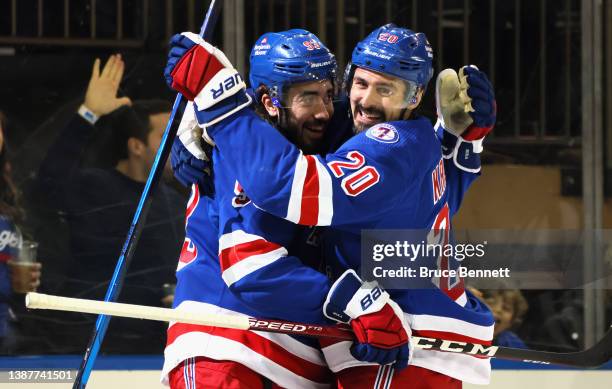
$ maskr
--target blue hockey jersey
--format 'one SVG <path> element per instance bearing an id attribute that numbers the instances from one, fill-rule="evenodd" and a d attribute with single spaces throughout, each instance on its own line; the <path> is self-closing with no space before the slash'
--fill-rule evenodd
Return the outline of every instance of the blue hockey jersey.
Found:
<path id="1" fill-rule="evenodd" d="M 379 124 L 351 138 L 336 151 L 324 157 L 305 155 L 268 124 L 249 110 L 243 110 L 206 130 L 219 146 L 215 161 L 220 160 L 232 172 L 252 202 L 265 211 L 296 224 L 311 226 L 333 226 L 326 236 L 326 252 L 333 252 L 335 258 L 325 258 L 334 262 L 335 275 L 349 268 L 358 269 L 360 264 L 360 233 L 362 229 L 431 229 L 449 232 L 451 215 L 455 212 L 471 179 L 455 170 L 455 188 L 448 184 L 440 136 L 425 118 Z M 438 280 L 440 289 L 390 291 L 393 298 L 402 307 L 415 334 L 490 344 L 493 332 L 493 319 L 489 310 L 463 288 L 462 280 Z M 468 356 L 421 350 L 416 350 L 411 363 L 469 382 L 488 383 L 490 371 L 489 361 Z M 348 343 L 333 344 L 325 350 L 328 363 L 334 371 L 358 364 L 348 353 Z M 300 283 L 300 278 L 283 277 L 279 274 L 278 283 Z"/>
<path id="2" fill-rule="evenodd" d="M 225 160 L 214 150 L 214 198 L 200 194 L 198 186 L 193 186 L 186 212 L 186 234 L 177 269 L 177 285 L 174 302 L 174 309 L 208 313 L 273 318 L 313 323 L 325 323 L 321 308 L 330 285 L 329 278 L 316 268 L 321 264 L 318 243 L 318 229 L 296 225 L 258 209 L 245 194 Z M 162 379 L 167 382 L 167 374 L 185 359 L 198 356 L 238 362 L 284 387 L 322 388 L 328 387 L 332 377 L 316 339 L 295 338 L 288 335 L 237 330 L 171 322 L 168 331 Z M 300 253 L 300 259 L 294 256 L 295 251 Z"/>
<path id="3" fill-rule="evenodd" d="M 215 162 L 215 199 L 201 195 L 195 185 L 187 209 L 186 235 L 177 270 L 177 286 L 174 303 L 176 309 L 219 314 L 277 318 L 302 322 L 324 322 L 321 309 L 329 282 L 326 276 L 313 267 L 318 264 L 319 248 L 312 246 L 310 251 L 318 253 L 312 268 L 307 261 L 309 246 L 316 232 L 312 229 L 295 225 L 257 209 L 245 195 L 218 156 L 214 156 Z M 182 361 L 190 357 L 201 356 L 219 360 L 232 360 L 244 365 L 284 387 L 324 388 L 331 382 L 331 376 L 319 347 L 315 339 L 297 339 L 288 335 L 246 331 L 177 323 L 173 323 L 169 326 L 163 377 Z M 301 260 L 289 254 L 295 250 L 303 254 Z"/>

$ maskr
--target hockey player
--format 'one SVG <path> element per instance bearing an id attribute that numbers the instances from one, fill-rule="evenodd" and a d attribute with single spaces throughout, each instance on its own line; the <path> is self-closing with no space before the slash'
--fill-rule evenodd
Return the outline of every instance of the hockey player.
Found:
<path id="1" fill-rule="evenodd" d="M 410 115 L 419 103 L 431 75 L 431 49 L 423 34 L 389 25 L 376 30 L 356 47 L 348 76 L 351 111 L 358 134 L 326 158 L 304 155 L 247 110 L 242 109 L 249 101 L 231 66 L 218 50 L 195 38 L 186 56 L 171 64 L 173 86 L 195 100 L 197 120 L 207 129 L 207 138 L 218 145 L 218 158 L 226 159 L 254 203 L 269 212 L 299 224 L 337 226 L 331 237 L 333 251 L 339 257 L 336 272 L 339 276 L 327 298 L 324 310 L 327 316 L 351 324 L 361 344 L 353 348 L 352 355 L 361 359 L 384 364 L 395 360 L 395 366 L 404 366 L 410 327 L 421 334 L 433 334 L 451 339 L 469 339 L 490 344 L 493 323 L 490 313 L 480 302 L 464 290 L 461 280 L 439 280 L 440 289 L 392 291 L 393 300 L 373 284 L 364 284 L 351 269 L 359 269 L 359 230 L 366 228 L 428 228 L 448 241 L 451 213 L 440 142 L 428 120 Z M 348 351 L 349 344 L 335 344 L 327 350 L 326 357 L 334 371 L 339 371 L 339 385 L 378 383 L 399 385 L 416 384 L 420 380 L 431 387 L 457 387 L 462 380 L 482 383 L 488 380 L 489 362 L 466 356 L 415 350 L 410 369 L 395 373 L 392 366 L 362 368 Z M 459 130 L 463 134 L 457 145 L 468 142 L 473 151 L 479 151 L 479 144 L 494 122 L 494 103 L 480 107 L 469 117 L 476 122 Z M 199 81 L 187 86 L 190 64 L 199 61 L 210 69 L 221 69 L 203 77 L 193 76 Z M 466 69 L 467 81 L 482 82 L 482 76 L 473 69 Z M 386 343 L 376 337 L 385 330 L 395 336 Z M 468 89 L 468 94 L 475 102 L 483 99 Z M 364 323 L 379 331 L 362 331 Z M 484 82 L 484 100 L 490 92 Z"/>
<path id="2" fill-rule="evenodd" d="M 321 323 L 325 321 L 321 308 L 330 285 L 327 277 L 316 269 L 320 256 L 314 229 L 298 226 L 259 210 L 246 196 L 225 161 L 213 155 L 215 161 L 214 196 L 206 195 L 206 181 L 194 186 L 187 210 L 186 236 L 177 271 L 177 287 L 174 304 L 175 308 L 200 312 L 261 317 L 275 317 L 304 322 Z M 319 388 L 328 386 L 332 379 L 316 340 L 300 340 L 281 334 L 267 334 L 174 323 L 169 327 L 163 375 L 173 388 L 193 387 L 206 388 L 262 387 L 266 381 L 285 387 Z M 298 147 L 311 152 L 322 152 L 329 136 L 325 131 L 333 112 L 332 100 L 336 73 L 335 58 L 316 36 L 304 30 L 264 34 L 253 48 L 250 59 L 252 84 L 260 86 L 255 92 L 258 110 Z M 186 111 L 179 133 L 191 132 L 197 124 L 192 109 Z M 184 163 L 178 174 L 182 182 L 191 182 L 197 173 Z M 291 254 L 300 252 L 300 260 Z M 291 70 L 284 72 L 283 65 Z"/>

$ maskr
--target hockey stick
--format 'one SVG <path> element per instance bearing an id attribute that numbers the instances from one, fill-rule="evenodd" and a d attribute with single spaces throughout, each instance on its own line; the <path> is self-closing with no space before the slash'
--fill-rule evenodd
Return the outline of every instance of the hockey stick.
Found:
<path id="1" fill-rule="evenodd" d="M 235 329 L 259 331 L 316 337 L 324 337 L 345 340 L 354 340 L 353 334 L 350 330 L 332 326 L 323 326 L 277 320 L 258 319 L 241 316 L 214 314 L 207 314 L 155 307 L 71 298 L 32 293 L 26 295 L 26 307 L 33 309 L 47 309 L 109 315 L 150 320 L 177 322 Z M 609 361 L 612 356 L 612 328 L 596 345 L 584 351 L 567 353 L 560 353 L 482 345 L 477 343 L 462 342 L 425 337 L 412 336 L 411 340 L 415 348 L 464 354 L 480 357 L 491 357 L 540 364 L 556 364 L 574 367 L 591 368 L 599 366 Z"/>
<path id="2" fill-rule="evenodd" d="M 156 189 L 168 157 L 187 102 L 179 92 L 174 102 L 172 111 L 153 164 L 136 210 L 124 244 L 104 299 L 107 302 L 116 301 L 124 282 L 125 276 L 141 234 L 152 200 L 152 194 Z M 73 389 L 80 389 L 85 388 L 110 321 L 110 317 L 101 314 L 98 318 L 75 380 Z M 222 1 L 211 0 L 206 16 L 201 28 L 200 35 L 205 39 L 210 40 L 218 16 Z"/>

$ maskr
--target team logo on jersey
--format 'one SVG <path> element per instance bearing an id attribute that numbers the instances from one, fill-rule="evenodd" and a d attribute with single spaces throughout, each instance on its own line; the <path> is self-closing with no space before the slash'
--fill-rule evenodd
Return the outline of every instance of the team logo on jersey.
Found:
<path id="1" fill-rule="evenodd" d="M 22 244 L 21 234 L 18 232 L 13 230 L 8 222 L 5 222 L 0 216 L 0 262 L 5 262 L 11 259 L 17 255 L 19 248 Z"/>
<path id="2" fill-rule="evenodd" d="M 234 189 L 235 197 L 232 198 L 232 206 L 236 208 L 238 208 L 243 207 L 251 202 L 251 201 L 245 193 L 244 190 L 238 181 L 237 182 L 236 180 Z"/>
<path id="3" fill-rule="evenodd" d="M 399 134 L 394 126 L 385 123 L 374 126 L 367 130 L 366 136 L 377 141 L 385 143 L 396 143 L 399 139 Z"/>
<path id="4" fill-rule="evenodd" d="M 8 229 L 0 231 L 0 251 L 4 251 L 7 247 L 10 249 L 16 249 L 21 246 L 20 235 L 15 231 Z"/>
<path id="5" fill-rule="evenodd" d="M 197 246 L 193 243 L 191 239 L 187 237 L 185 238 L 180 255 L 178 264 L 176 272 L 178 271 L 194 261 L 197 258 L 198 254 Z"/>

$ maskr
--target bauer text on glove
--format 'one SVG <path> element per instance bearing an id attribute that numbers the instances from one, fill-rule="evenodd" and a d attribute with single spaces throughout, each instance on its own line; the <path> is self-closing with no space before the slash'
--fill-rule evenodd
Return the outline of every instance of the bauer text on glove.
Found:
<path id="1" fill-rule="evenodd" d="M 205 127 L 215 123 L 250 104 L 251 100 L 245 92 L 245 84 L 241 76 L 226 57 L 222 51 L 211 45 L 196 34 L 188 32 L 173 36 L 171 40 L 167 63 L 164 73 L 167 84 L 173 89 L 181 93 L 188 99 L 194 102 L 196 117 L 200 126 Z"/>

